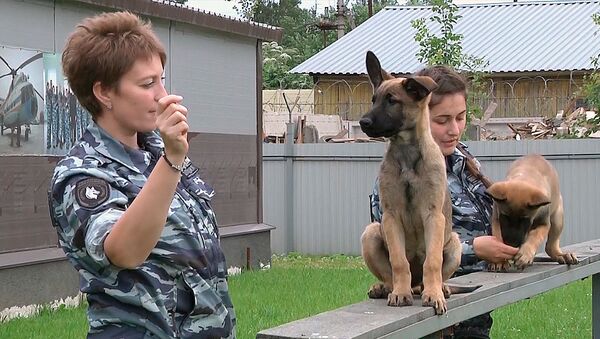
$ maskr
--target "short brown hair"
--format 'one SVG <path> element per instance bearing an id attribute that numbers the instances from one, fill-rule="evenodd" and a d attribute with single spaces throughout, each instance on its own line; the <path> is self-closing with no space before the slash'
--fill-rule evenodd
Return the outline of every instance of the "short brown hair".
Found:
<path id="1" fill-rule="evenodd" d="M 122 76 L 132 68 L 134 63 L 139 59 L 149 59 L 154 55 L 158 55 L 164 68 L 166 61 L 166 53 L 163 46 L 151 28 L 151 23 L 143 21 L 137 16 L 129 12 L 116 12 L 112 13 L 105 13 L 85 19 L 79 24 L 68 38 L 62 56 L 62 65 L 64 74 L 73 92 L 77 97 L 81 105 L 91 113 L 92 117 L 96 118 L 101 111 L 100 103 L 93 93 L 93 84 L 99 81 L 105 88 L 118 88 L 118 83 Z"/>
<path id="2" fill-rule="evenodd" d="M 447 66 L 430 66 L 419 71 L 414 75 L 423 76 L 429 76 L 438 84 L 438 88 L 433 91 L 429 106 L 432 107 L 440 103 L 443 96 L 458 93 L 463 95 L 466 101 L 467 95 L 467 82 L 463 76 Z"/>

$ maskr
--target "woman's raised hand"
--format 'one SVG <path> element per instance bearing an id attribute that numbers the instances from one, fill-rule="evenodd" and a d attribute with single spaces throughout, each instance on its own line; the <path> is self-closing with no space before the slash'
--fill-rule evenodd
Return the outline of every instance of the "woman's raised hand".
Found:
<path id="1" fill-rule="evenodd" d="M 170 161 L 175 164 L 182 164 L 188 151 L 189 146 L 187 139 L 187 134 L 189 127 L 187 121 L 187 116 L 188 112 L 186 107 L 180 104 L 184 97 L 176 95 L 168 95 L 158 100 L 158 110 L 157 125 L 165 146 L 165 152 Z"/>

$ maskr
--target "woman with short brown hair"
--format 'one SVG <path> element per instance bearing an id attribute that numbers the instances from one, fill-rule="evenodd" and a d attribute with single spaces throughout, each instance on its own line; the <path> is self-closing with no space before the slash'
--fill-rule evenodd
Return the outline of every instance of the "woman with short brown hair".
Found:
<path id="1" fill-rule="evenodd" d="M 81 276 L 81 291 L 87 295 L 90 328 L 88 338 L 235 338 L 235 315 L 228 291 L 225 259 L 219 241 L 219 234 L 215 216 L 209 203 L 215 191 L 199 177 L 199 172 L 187 156 L 187 108 L 181 104 L 183 97 L 167 94 L 162 82 L 166 56 L 164 48 L 148 24 L 129 12 L 103 14 L 83 20 L 68 38 L 62 57 L 64 73 L 80 103 L 91 113 L 93 120 L 80 140 L 57 165 L 51 184 L 50 212 L 62 248 Z"/>

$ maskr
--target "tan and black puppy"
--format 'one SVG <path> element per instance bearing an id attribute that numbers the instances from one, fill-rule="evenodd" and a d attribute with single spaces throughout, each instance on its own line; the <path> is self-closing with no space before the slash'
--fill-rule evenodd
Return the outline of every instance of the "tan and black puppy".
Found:
<path id="1" fill-rule="evenodd" d="M 444 157 L 431 135 L 428 105 L 431 91 L 438 86 L 431 78 L 422 76 L 395 78 L 382 70 L 379 61 L 372 52 L 368 52 L 366 59 L 367 70 L 374 89 L 372 109 L 360 119 L 361 129 L 370 137 L 385 137 L 389 139 L 389 145 L 379 171 L 380 199 L 383 209 L 382 223 L 373 223 L 367 226 L 361 238 L 362 254 L 369 269 L 381 281 L 371 287 L 368 295 L 372 298 L 387 298 L 390 306 L 413 305 L 412 287 L 421 292 L 423 306 L 433 306 L 437 314 L 444 314 L 447 309 L 446 297 L 453 291 L 442 283 L 453 274 L 460 264 L 461 248 L 457 234 L 452 232 L 450 199 L 448 190 Z"/>
<path id="2" fill-rule="evenodd" d="M 563 228 L 563 203 L 560 191 L 558 174 L 552 165 L 540 155 L 527 155 L 514 161 L 508 171 L 505 181 L 498 182 L 489 187 L 487 192 L 494 200 L 492 219 L 492 234 L 508 245 L 520 248 L 514 259 L 515 265 L 520 269 L 532 264 L 536 252 L 543 240 L 547 238 L 545 250 L 551 259 L 561 264 L 578 264 L 575 254 L 562 252 L 559 245 L 559 241 Z M 490 270 L 506 270 L 510 266 L 506 263 L 490 264 Z"/>

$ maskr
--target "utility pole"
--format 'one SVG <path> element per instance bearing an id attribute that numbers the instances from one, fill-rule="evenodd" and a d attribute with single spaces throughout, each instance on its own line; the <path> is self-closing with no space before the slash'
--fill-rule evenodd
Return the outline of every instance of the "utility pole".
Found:
<path id="1" fill-rule="evenodd" d="M 347 9 L 344 0 L 337 0 L 337 7 L 334 12 L 335 20 L 329 20 L 330 7 L 325 7 L 324 14 L 315 25 L 322 31 L 323 35 L 323 47 L 327 47 L 327 31 L 333 30 L 337 30 L 337 40 L 344 36 L 345 32 L 345 25 L 347 21 L 352 29 L 356 28 L 355 27 L 354 20 L 351 13 Z M 334 11 L 333 7 L 331 7 L 331 11 Z"/>
<path id="2" fill-rule="evenodd" d="M 372 0 L 368 0 L 368 17 L 370 18 L 373 14 L 373 2 Z"/>
<path id="3" fill-rule="evenodd" d="M 345 15 L 346 11 L 345 7 L 344 0 L 338 0 L 337 3 L 336 21 L 337 27 L 337 38 L 339 39 L 344 36 L 345 32 L 344 26 L 345 24 Z"/>

